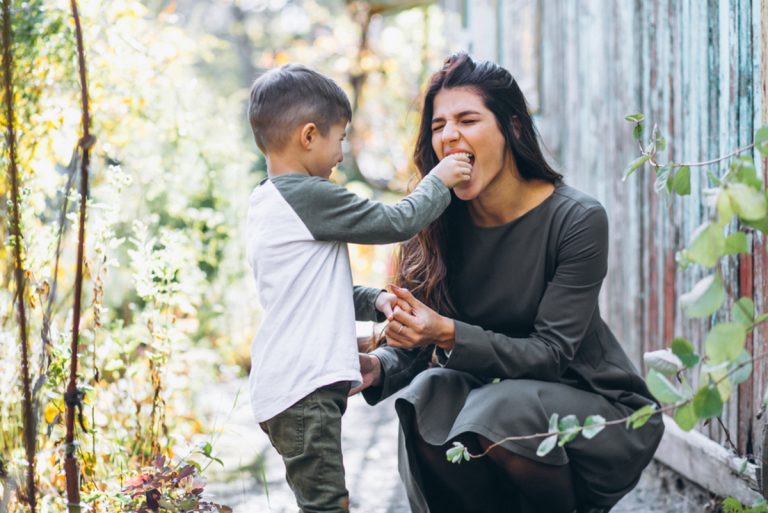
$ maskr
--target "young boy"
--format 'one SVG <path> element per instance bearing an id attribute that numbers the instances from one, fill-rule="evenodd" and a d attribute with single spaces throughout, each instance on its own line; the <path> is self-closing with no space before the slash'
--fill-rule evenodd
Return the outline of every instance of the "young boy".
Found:
<path id="1" fill-rule="evenodd" d="M 338 85 L 326 77 L 301 65 L 287 65 L 263 74 L 252 86 L 248 115 L 258 147 L 266 156 L 268 176 L 251 194 L 247 220 L 247 256 L 254 275 L 264 314 L 261 326 L 252 343 L 251 400 L 255 418 L 285 462 L 287 479 L 302 512 L 348 512 L 349 505 L 341 453 L 341 417 L 345 410 L 350 387 L 361 383 L 354 320 L 382 320 L 380 313 L 391 314 L 397 297 L 382 290 L 353 286 L 346 242 L 375 244 L 405 241 L 438 217 L 450 202 L 449 188 L 469 179 L 471 168 L 467 155 L 451 155 L 438 164 L 409 196 L 392 206 L 364 199 L 327 180 L 334 166 L 342 161 L 341 143 L 352 114 L 348 98 Z"/>

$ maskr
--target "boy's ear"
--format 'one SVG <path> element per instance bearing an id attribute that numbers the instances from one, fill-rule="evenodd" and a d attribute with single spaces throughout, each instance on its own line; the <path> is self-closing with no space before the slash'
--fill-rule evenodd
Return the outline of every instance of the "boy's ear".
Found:
<path id="1" fill-rule="evenodd" d="M 300 132 L 300 143 L 302 147 L 306 150 L 310 150 L 313 142 L 316 140 L 319 135 L 319 130 L 316 124 L 310 122 L 302 126 Z"/>

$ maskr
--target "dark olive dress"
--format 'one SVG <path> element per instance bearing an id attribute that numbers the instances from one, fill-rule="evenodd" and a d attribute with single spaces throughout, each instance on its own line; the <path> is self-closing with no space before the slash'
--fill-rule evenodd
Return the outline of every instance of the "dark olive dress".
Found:
<path id="1" fill-rule="evenodd" d="M 446 213 L 450 234 L 448 244 L 448 283 L 455 308 L 455 346 L 449 357 L 437 350 L 443 367 L 430 368 L 424 351 L 408 351 L 385 347 L 375 350 L 382 364 L 383 380 L 380 386 L 366 390 L 365 398 L 371 405 L 402 389 L 395 405 L 401 422 L 401 472 L 414 513 L 429 511 L 418 474 L 408 427 L 416 425 L 423 440 L 440 446 L 463 432 L 477 433 L 495 442 L 507 436 L 546 432 L 551 413 L 575 414 L 582 423 L 588 415 L 599 414 L 609 420 L 624 417 L 653 401 L 644 382 L 599 314 L 598 295 L 607 269 L 608 225 L 605 210 L 596 200 L 562 183 L 557 183 L 554 193 L 535 208 L 509 223 L 492 227 L 475 227 L 463 203 L 455 198 Z M 610 508 L 637 483 L 642 469 L 649 463 L 663 433 L 663 422 L 656 415 L 639 430 L 628 430 L 623 426 L 609 426 L 591 440 L 580 437 L 540 458 L 535 454 L 541 439 L 503 443 L 504 449 L 552 465 L 569 464 L 573 472 L 579 506 Z M 616 302 L 632 298 L 610 298 Z"/>

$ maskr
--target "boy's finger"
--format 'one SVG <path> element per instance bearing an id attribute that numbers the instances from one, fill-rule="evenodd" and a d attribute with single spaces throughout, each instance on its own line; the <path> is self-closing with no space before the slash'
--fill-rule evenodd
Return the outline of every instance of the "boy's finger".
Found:
<path id="1" fill-rule="evenodd" d="M 398 287 L 395 285 L 390 285 L 390 288 L 394 294 L 398 296 L 398 298 L 405 300 L 413 309 L 421 305 L 422 303 L 416 299 L 408 289 Z"/>

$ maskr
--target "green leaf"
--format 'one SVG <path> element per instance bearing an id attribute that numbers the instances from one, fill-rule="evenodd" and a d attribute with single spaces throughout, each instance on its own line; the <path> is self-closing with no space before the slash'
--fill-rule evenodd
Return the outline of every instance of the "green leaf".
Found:
<path id="1" fill-rule="evenodd" d="M 639 141 L 642 137 L 644 127 L 643 123 L 637 123 L 633 128 L 633 139 Z"/>
<path id="2" fill-rule="evenodd" d="M 728 235 L 725 240 L 725 254 L 746 254 L 750 252 L 747 235 L 745 232 L 737 231 Z"/>
<path id="3" fill-rule="evenodd" d="M 735 182 L 742 183 L 749 186 L 758 191 L 762 191 L 763 187 L 763 181 L 758 177 L 754 162 L 751 157 L 743 156 L 732 161 L 727 177 L 727 182 Z"/>
<path id="4" fill-rule="evenodd" d="M 650 159 L 650 155 L 644 154 L 633 161 L 629 164 L 625 170 L 624 175 L 622 180 L 624 181 L 633 173 L 645 163 Z"/>
<path id="5" fill-rule="evenodd" d="M 745 225 L 755 229 L 763 233 L 768 235 L 768 216 L 763 218 L 755 221 L 750 221 L 742 220 L 742 223 Z"/>
<path id="6" fill-rule="evenodd" d="M 719 218 L 719 223 L 722 227 L 729 223 L 734 213 L 729 194 L 725 189 L 720 189 L 716 201 L 716 206 Z"/>
<path id="7" fill-rule="evenodd" d="M 683 338 L 674 338 L 669 349 L 679 358 L 686 368 L 692 368 L 701 361 L 699 355 L 695 353 L 695 349 L 691 342 Z"/>
<path id="8" fill-rule="evenodd" d="M 725 292 L 720 275 L 716 273 L 702 279 L 695 285 L 691 291 L 680 296 L 680 303 L 687 317 L 696 318 L 706 317 L 716 312 L 721 306 L 725 298 Z"/>
<path id="9" fill-rule="evenodd" d="M 672 191 L 681 196 L 689 195 L 691 191 L 690 176 L 690 168 L 687 166 L 681 166 L 671 179 L 671 185 Z"/>
<path id="10" fill-rule="evenodd" d="M 656 145 L 656 150 L 659 151 L 663 151 L 665 150 L 667 146 L 667 142 L 665 138 L 663 136 L 659 135 L 655 141 Z"/>
<path id="11" fill-rule="evenodd" d="M 640 113 L 636 113 L 634 114 L 626 115 L 624 119 L 629 122 L 636 123 L 642 122 L 645 119 L 644 114 Z"/>
<path id="12" fill-rule="evenodd" d="M 605 425 L 606 419 L 600 415 L 589 415 L 585 420 L 582 432 L 582 434 L 585 438 L 589 439 L 593 438 L 606 427 Z"/>
<path id="13" fill-rule="evenodd" d="M 654 370 L 664 375 L 671 376 L 675 375 L 680 370 L 684 367 L 683 363 L 680 358 L 669 350 L 663 349 L 644 353 L 643 358 L 646 367 Z"/>
<path id="14" fill-rule="evenodd" d="M 746 330 L 743 324 L 731 322 L 716 324 L 707 335 L 705 342 L 705 352 L 712 363 L 718 363 L 730 360 L 734 360 L 744 348 L 746 337 Z"/>
<path id="15" fill-rule="evenodd" d="M 710 171 L 707 171 L 706 174 L 708 178 L 712 183 L 714 187 L 720 187 L 722 184 L 721 180 L 715 174 Z"/>
<path id="16" fill-rule="evenodd" d="M 678 426 L 685 431 L 690 431 L 695 426 L 698 421 L 698 418 L 695 412 L 694 407 L 692 402 L 689 402 L 675 409 L 674 419 Z"/>
<path id="17" fill-rule="evenodd" d="M 728 377 L 728 366 L 729 362 L 721 362 L 720 364 L 714 365 L 708 365 L 704 366 L 700 383 L 708 382 L 714 384 L 717 389 L 722 402 L 726 402 L 731 395 L 733 387 L 731 382 Z"/>
<path id="18" fill-rule="evenodd" d="M 554 449 L 557 444 L 558 435 L 553 435 L 544 439 L 539 446 L 537 450 L 537 456 L 541 457 L 545 456 Z"/>
<path id="19" fill-rule="evenodd" d="M 577 417 L 571 414 L 564 417 L 558 424 L 558 429 L 561 433 L 559 437 L 558 445 L 562 447 L 562 446 L 576 438 L 580 430 L 580 425 Z"/>
<path id="20" fill-rule="evenodd" d="M 453 446 L 446 451 L 446 457 L 448 462 L 459 464 L 463 461 L 469 461 L 470 457 L 468 451 L 464 445 L 460 442 L 454 441 Z"/>
<path id="21" fill-rule="evenodd" d="M 643 426 L 651 417 L 656 411 L 656 404 L 649 404 L 637 410 L 627 418 L 626 425 L 633 429 L 637 429 Z"/>
<path id="22" fill-rule="evenodd" d="M 768 124 L 758 129 L 755 134 L 755 148 L 763 157 L 768 156 Z"/>
<path id="23" fill-rule="evenodd" d="M 728 185 L 726 189 L 728 193 L 734 211 L 739 218 L 749 221 L 756 221 L 761 219 L 768 214 L 768 207 L 764 193 L 742 183 L 734 183 Z"/>
<path id="24" fill-rule="evenodd" d="M 548 432 L 554 432 L 558 431 L 558 420 L 559 416 L 557 413 L 553 413 L 550 417 L 549 419 Z"/>
<path id="25" fill-rule="evenodd" d="M 725 254 L 726 242 L 722 227 L 714 223 L 705 223 L 698 228 L 692 236 L 692 240 L 685 252 L 689 260 L 702 266 L 708 268 L 714 267 L 718 262 L 719 258 Z"/>
<path id="26" fill-rule="evenodd" d="M 717 388 L 711 384 L 700 389 L 695 395 L 693 403 L 696 414 L 700 419 L 706 419 L 719 416 L 722 412 L 723 403 Z"/>
<path id="27" fill-rule="evenodd" d="M 755 310 L 753 301 L 747 297 L 743 297 L 734 303 L 731 312 L 731 320 L 749 327 L 755 322 L 754 314 Z"/>
<path id="28" fill-rule="evenodd" d="M 754 323 L 757 324 L 764 322 L 767 320 L 768 320 L 768 313 L 762 313 L 756 317 Z"/>
<path id="29" fill-rule="evenodd" d="M 659 402 L 667 404 L 675 403 L 683 399 L 682 395 L 672 383 L 663 375 L 655 370 L 650 369 L 646 378 L 646 382 L 649 390 Z"/>
<path id="30" fill-rule="evenodd" d="M 735 386 L 748 380 L 753 370 L 752 360 L 748 352 L 744 349 L 733 362 L 729 363 L 728 368 L 729 378 Z"/>
<path id="31" fill-rule="evenodd" d="M 668 164 L 663 167 L 656 169 L 655 192 L 659 194 L 663 191 L 669 190 L 670 186 L 670 173 L 672 169 L 672 164 Z"/>

